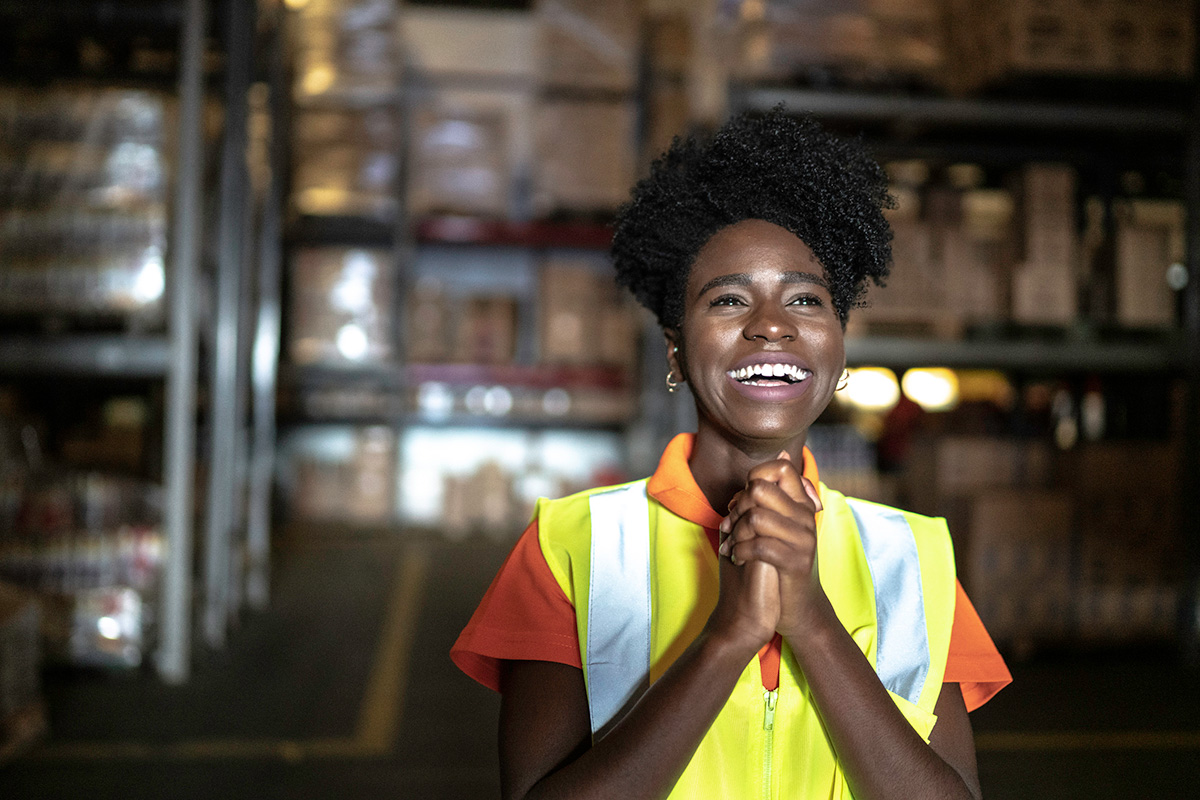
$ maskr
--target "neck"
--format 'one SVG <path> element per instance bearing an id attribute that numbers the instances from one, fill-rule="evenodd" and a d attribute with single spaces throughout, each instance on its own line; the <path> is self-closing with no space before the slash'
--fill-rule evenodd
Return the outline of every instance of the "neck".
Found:
<path id="1" fill-rule="evenodd" d="M 735 494 L 745 488 L 748 472 L 759 464 L 778 458 L 782 451 L 786 451 L 797 466 L 803 465 L 803 451 L 807 431 L 792 439 L 780 440 L 731 440 L 700 424 L 689 461 L 689 466 L 696 482 L 715 511 L 723 516 Z"/>

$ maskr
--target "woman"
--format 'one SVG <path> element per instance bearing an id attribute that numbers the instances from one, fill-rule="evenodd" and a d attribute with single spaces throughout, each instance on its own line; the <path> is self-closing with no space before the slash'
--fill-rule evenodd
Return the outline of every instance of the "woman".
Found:
<path id="1" fill-rule="evenodd" d="M 890 232 L 881 211 L 889 202 L 883 172 L 856 146 L 834 139 L 810 120 L 796 120 L 777 110 L 761 118 L 736 117 L 705 144 L 677 141 L 638 185 L 619 217 L 612 247 L 619 281 L 659 317 L 667 344 L 668 386 L 687 381 L 697 406 L 698 430 L 673 439 L 651 479 L 542 503 L 451 653 L 456 663 L 475 679 L 502 692 L 500 735 L 502 787 L 506 798 L 580 797 L 979 798 L 969 713 L 1009 681 L 1007 670 L 955 579 L 945 522 L 847 498 L 821 484 L 805 435 L 836 392 L 845 364 L 843 333 L 849 310 L 861 301 L 868 277 L 881 283 L 890 263 Z"/>

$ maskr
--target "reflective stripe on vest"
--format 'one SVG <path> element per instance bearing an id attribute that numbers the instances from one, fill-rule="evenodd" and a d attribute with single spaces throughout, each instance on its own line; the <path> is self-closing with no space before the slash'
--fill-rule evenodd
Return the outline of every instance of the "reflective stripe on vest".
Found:
<path id="1" fill-rule="evenodd" d="M 930 654 L 916 540 L 907 520 L 899 510 L 846 497 L 855 520 L 874 586 L 878 643 L 875 669 L 885 688 L 914 704 L 918 703 L 930 666 Z"/>
<path id="2" fill-rule="evenodd" d="M 647 481 L 640 481 L 617 489 L 593 494 L 589 499 L 592 531 L 588 609 L 587 664 L 588 697 L 592 731 L 594 735 L 619 719 L 619 714 L 629 701 L 641 695 L 649 685 L 651 606 L 649 539 L 649 505 L 646 491 Z"/>
<path id="3" fill-rule="evenodd" d="M 591 571 L 589 583 L 586 673 L 592 732 L 597 738 L 620 719 L 620 713 L 649 686 L 651 603 L 649 540 L 649 504 L 644 481 L 590 496 L 591 530 Z M 876 671 L 886 689 L 916 705 L 930 668 L 930 654 L 916 540 L 904 514 L 889 507 L 848 499 L 874 584 L 877 631 Z"/>

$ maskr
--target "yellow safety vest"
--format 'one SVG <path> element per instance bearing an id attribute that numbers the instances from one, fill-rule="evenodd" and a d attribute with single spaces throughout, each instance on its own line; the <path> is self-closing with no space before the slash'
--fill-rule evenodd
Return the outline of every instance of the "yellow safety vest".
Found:
<path id="1" fill-rule="evenodd" d="M 717 558 L 701 526 L 679 517 L 647 494 L 645 481 L 592 490 L 561 499 L 540 501 L 536 511 L 540 547 L 555 578 L 575 609 L 594 740 L 600 738 L 697 637 L 714 607 L 719 589 Z M 936 718 L 932 713 L 943 681 L 955 603 L 955 573 L 951 541 L 944 521 L 842 496 L 821 484 L 819 489 L 824 509 L 818 529 L 818 577 L 838 616 L 914 729 L 927 741 Z M 670 798 L 847 798 L 851 796 L 792 652 L 783 647 L 778 690 L 765 691 L 757 658 L 749 661 L 730 696 L 670 794 Z"/>

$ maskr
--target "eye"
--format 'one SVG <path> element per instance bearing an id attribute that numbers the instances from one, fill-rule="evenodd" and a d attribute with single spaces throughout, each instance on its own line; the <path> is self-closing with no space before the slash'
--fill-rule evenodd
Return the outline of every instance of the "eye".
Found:
<path id="1" fill-rule="evenodd" d="M 718 296 L 710 301 L 710 307 L 723 306 L 737 306 L 745 304 L 742 298 L 736 295 L 728 294 Z"/>
<path id="2" fill-rule="evenodd" d="M 806 293 L 797 296 L 790 301 L 789 305 L 823 306 L 824 302 L 822 298 L 816 294 Z"/>

